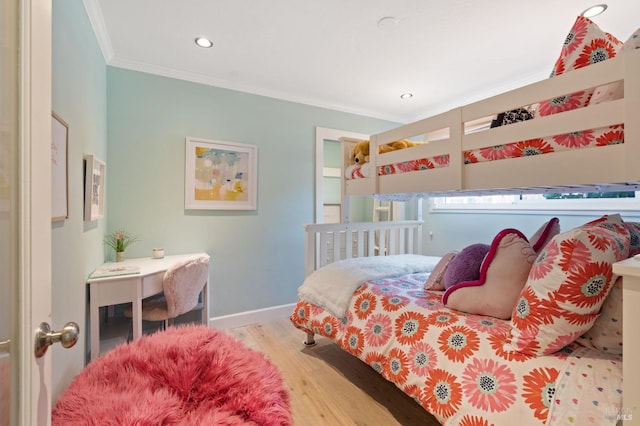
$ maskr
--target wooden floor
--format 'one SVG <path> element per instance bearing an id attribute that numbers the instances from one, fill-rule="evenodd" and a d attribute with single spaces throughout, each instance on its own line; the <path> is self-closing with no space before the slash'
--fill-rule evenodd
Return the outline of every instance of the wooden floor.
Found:
<path id="1" fill-rule="evenodd" d="M 279 368 L 290 391 L 292 412 L 296 426 L 350 425 L 389 426 L 397 425 L 434 426 L 439 425 L 436 419 L 430 415 L 415 401 L 403 393 L 394 385 L 383 378 L 367 365 L 355 357 L 345 352 L 326 338 L 316 337 L 317 345 L 312 347 L 306 347 L 302 344 L 306 334 L 295 328 L 287 318 L 226 331 L 253 349 L 262 352 Z"/>

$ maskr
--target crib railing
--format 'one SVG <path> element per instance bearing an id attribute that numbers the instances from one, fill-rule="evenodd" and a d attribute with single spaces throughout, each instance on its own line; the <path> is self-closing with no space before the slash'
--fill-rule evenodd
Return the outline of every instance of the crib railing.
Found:
<path id="1" fill-rule="evenodd" d="M 305 271 L 306 275 L 327 264 L 343 259 L 368 256 L 381 256 L 399 254 L 422 254 L 422 220 L 412 220 L 410 221 L 376 222 L 367 222 L 324 224 L 308 224 L 304 226 L 306 232 Z"/>

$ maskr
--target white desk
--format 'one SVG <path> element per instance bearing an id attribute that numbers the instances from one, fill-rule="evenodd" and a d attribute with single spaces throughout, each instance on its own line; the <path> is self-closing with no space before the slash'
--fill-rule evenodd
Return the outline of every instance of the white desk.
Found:
<path id="1" fill-rule="evenodd" d="M 136 266 L 140 268 L 140 273 L 88 279 L 90 304 L 91 361 L 95 359 L 100 355 L 99 307 L 132 302 L 133 332 L 133 339 L 139 338 L 142 334 L 142 299 L 163 292 L 162 282 L 165 272 L 173 265 L 181 261 L 197 256 L 206 255 L 206 253 L 195 253 L 197 254 L 175 255 L 167 256 L 161 259 L 147 258 L 140 258 L 128 259 L 123 262 L 105 264 L 102 266 Z M 203 308 L 202 315 L 203 322 L 208 326 L 209 310 L 208 291 L 209 281 L 208 279 L 202 291 Z"/>

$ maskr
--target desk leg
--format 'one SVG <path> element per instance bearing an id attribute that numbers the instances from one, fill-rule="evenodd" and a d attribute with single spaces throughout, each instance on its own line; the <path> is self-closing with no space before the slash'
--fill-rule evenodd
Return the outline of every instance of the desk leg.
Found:
<path id="1" fill-rule="evenodd" d="M 90 332 L 91 336 L 90 350 L 91 354 L 91 360 L 94 360 L 99 357 L 100 353 L 100 343 L 99 310 L 99 302 L 96 296 L 97 292 L 94 288 L 93 283 L 90 287 L 90 320 L 91 328 Z"/>
<path id="2" fill-rule="evenodd" d="M 208 320 L 209 322 L 209 280 L 207 280 L 204 287 L 202 292 L 203 304 L 203 308 L 201 313 L 202 317 L 202 323 L 208 327 L 209 325 Z"/>
<path id="3" fill-rule="evenodd" d="M 138 295 L 133 299 L 132 304 L 133 339 L 139 339 L 142 335 L 142 303 L 140 291 L 140 286 L 136 286 Z"/>

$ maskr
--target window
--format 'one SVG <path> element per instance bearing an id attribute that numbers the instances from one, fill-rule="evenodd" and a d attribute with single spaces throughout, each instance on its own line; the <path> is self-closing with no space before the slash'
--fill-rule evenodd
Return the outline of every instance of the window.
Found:
<path id="1" fill-rule="evenodd" d="M 491 212 L 502 211 L 546 214 L 551 211 L 561 211 L 568 214 L 589 211 L 593 212 L 630 211 L 640 212 L 640 191 L 619 191 L 615 192 L 560 193 L 530 194 L 507 194 L 476 196 L 454 196 L 430 197 L 430 212 L 447 211 L 480 211 Z"/>

